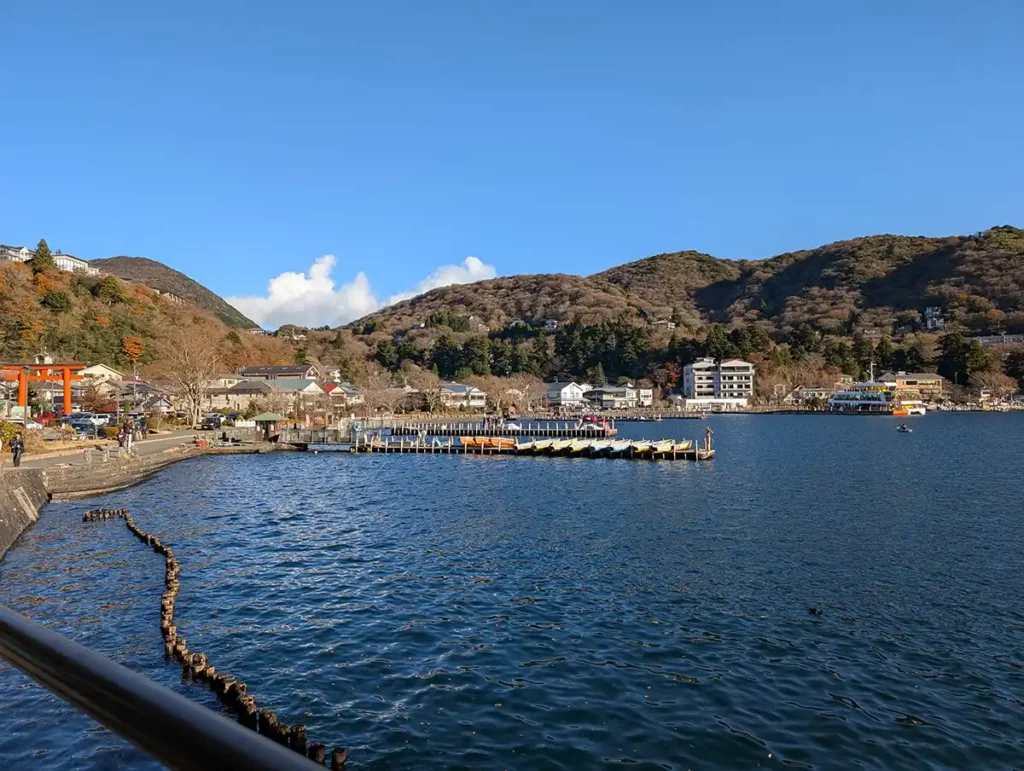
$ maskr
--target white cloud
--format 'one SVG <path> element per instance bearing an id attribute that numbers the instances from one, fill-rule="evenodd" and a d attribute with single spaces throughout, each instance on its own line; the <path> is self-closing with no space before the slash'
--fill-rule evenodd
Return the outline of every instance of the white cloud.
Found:
<path id="1" fill-rule="evenodd" d="M 383 307 L 439 287 L 491 278 L 497 274 L 495 268 L 472 256 L 465 258 L 462 264 L 441 266 L 417 284 L 413 290 L 393 295 L 382 305 L 373 294 L 368 277 L 360 271 L 353 279 L 337 288 L 331 275 L 337 262 L 333 254 L 318 258 L 306 273 L 287 271 L 268 281 L 266 296 L 226 297 L 226 301 L 261 326 L 273 329 L 285 324 L 313 327 L 326 324 L 339 326 Z"/>
<path id="2" fill-rule="evenodd" d="M 461 265 L 443 265 L 417 284 L 413 290 L 396 294 L 389 297 L 385 304 L 390 305 L 426 292 L 433 289 L 456 284 L 470 283 L 496 277 L 496 271 L 494 265 L 488 265 L 478 258 L 473 256 L 467 256 Z"/>

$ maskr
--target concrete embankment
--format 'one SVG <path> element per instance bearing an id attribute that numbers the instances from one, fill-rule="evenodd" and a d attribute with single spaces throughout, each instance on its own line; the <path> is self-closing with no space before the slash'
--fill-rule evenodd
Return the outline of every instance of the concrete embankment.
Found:
<path id="1" fill-rule="evenodd" d="M 25 469 L 6 469 L 0 473 L 0 558 L 4 555 L 8 549 L 26 528 L 37 520 L 41 509 L 49 499 L 42 471 Z"/>

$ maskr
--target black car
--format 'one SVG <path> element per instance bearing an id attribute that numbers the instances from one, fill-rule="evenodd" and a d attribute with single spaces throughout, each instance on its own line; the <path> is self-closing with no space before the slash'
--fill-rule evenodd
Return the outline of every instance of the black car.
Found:
<path id="1" fill-rule="evenodd" d="M 208 415 L 203 419 L 202 428 L 205 430 L 216 430 L 221 428 L 225 418 L 221 415 Z"/>

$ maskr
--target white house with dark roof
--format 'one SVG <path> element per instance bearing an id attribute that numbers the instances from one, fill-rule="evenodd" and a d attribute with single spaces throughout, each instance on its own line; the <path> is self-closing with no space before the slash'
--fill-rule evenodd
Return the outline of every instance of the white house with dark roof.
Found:
<path id="1" fill-rule="evenodd" d="M 22 263 L 28 262 L 34 256 L 34 252 L 26 247 L 22 246 L 13 246 L 0 244 L 0 259 L 7 261 Z"/>
<path id="2" fill-rule="evenodd" d="M 474 409 L 484 409 L 486 405 L 486 392 L 473 386 L 450 382 L 442 384 L 440 395 L 441 402 L 447 407 Z"/>

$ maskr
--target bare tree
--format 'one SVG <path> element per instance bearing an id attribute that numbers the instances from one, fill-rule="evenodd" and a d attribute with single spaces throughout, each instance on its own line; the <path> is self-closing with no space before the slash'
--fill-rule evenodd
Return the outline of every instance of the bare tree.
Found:
<path id="1" fill-rule="evenodd" d="M 430 370 L 418 369 L 416 371 L 410 370 L 408 374 L 409 384 L 418 391 L 421 396 L 423 404 L 430 414 L 439 411 L 444 405 L 442 394 L 442 380 Z"/>
<path id="2" fill-rule="evenodd" d="M 993 397 L 999 399 L 1014 395 L 1018 391 L 1019 385 L 1017 380 L 999 372 L 976 372 L 970 375 L 970 383 L 973 389 L 979 392 L 985 391 Z"/>
<path id="3" fill-rule="evenodd" d="M 360 376 L 357 382 L 364 396 L 364 405 L 368 414 L 372 416 L 381 408 L 386 408 L 391 402 L 391 396 L 386 393 L 391 388 L 392 374 L 379 365 L 368 363 L 365 371 Z"/>
<path id="4" fill-rule="evenodd" d="M 199 328 L 194 327 L 190 329 L 175 329 L 165 341 L 164 347 L 165 351 L 166 375 L 173 384 L 178 396 L 185 405 L 190 415 L 193 426 L 199 422 L 203 401 L 207 394 L 210 382 L 217 370 L 217 351 L 214 341 Z"/>

